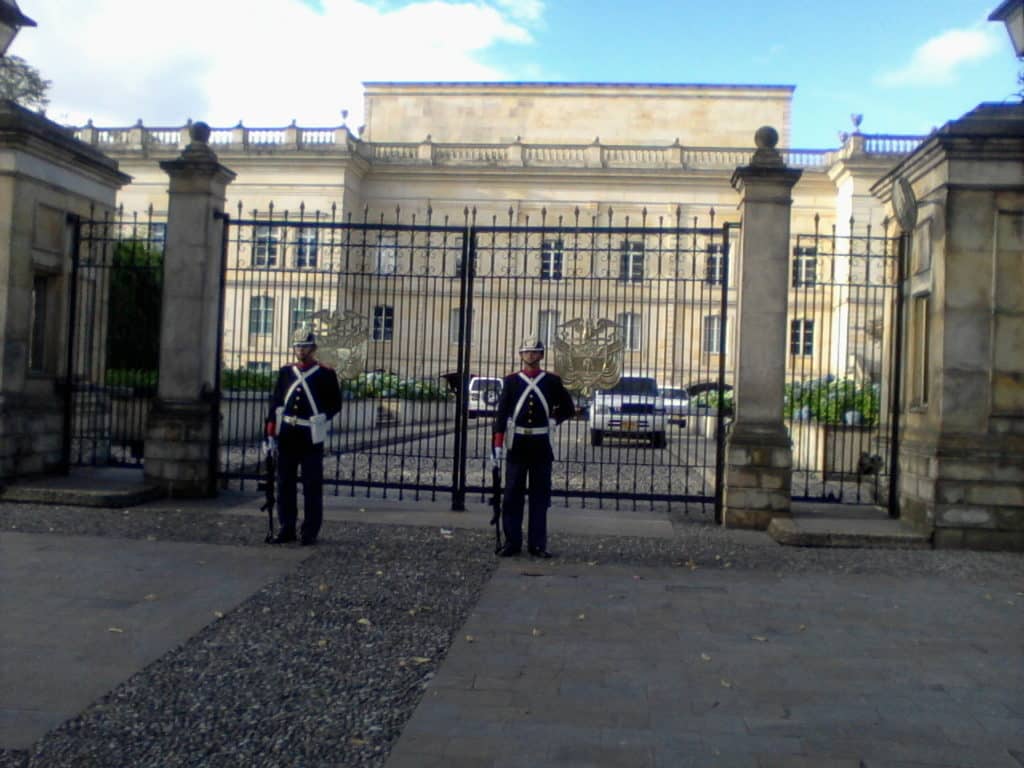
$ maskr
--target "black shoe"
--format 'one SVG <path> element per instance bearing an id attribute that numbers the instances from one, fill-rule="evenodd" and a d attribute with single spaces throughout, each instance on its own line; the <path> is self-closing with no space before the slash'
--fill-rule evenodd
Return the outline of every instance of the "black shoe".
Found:
<path id="1" fill-rule="evenodd" d="M 315 536 L 303 535 L 300 540 L 301 546 L 312 546 L 317 543 L 317 539 Z"/>
<path id="2" fill-rule="evenodd" d="M 272 544 L 282 544 L 294 542 L 297 540 L 295 529 L 282 529 L 271 541 Z"/>
<path id="3" fill-rule="evenodd" d="M 536 547 L 529 547 L 528 550 L 530 555 L 534 557 L 545 559 L 550 559 L 554 556 L 542 548 Z"/>
<path id="4" fill-rule="evenodd" d="M 521 552 L 521 546 L 514 546 L 506 544 L 496 553 L 500 557 L 510 557 L 519 555 Z"/>

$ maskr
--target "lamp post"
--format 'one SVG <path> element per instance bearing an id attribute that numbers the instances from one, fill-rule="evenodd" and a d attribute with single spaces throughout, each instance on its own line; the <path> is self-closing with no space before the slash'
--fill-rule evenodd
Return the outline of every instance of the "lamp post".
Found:
<path id="1" fill-rule="evenodd" d="M 989 21 L 1002 21 L 1006 27 L 1012 42 L 1017 58 L 1024 58 L 1024 0 L 1004 0 L 988 17 Z"/>
<path id="2" fill-rule="evenodd" d="M 22 13 L 15 0 L 0 0 L 0 57 L 4 56 L 20 29 L 27 26 L 36 27 L 36 22 Z"/>

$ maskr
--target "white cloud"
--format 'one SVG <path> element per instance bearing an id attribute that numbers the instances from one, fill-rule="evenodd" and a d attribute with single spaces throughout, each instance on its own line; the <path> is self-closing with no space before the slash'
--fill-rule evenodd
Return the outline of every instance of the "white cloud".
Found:
<path id="1" fill-rule="evenodd" d="M 535 22 L 540 20 L 543 14 L 544 4 L 542 0 L 496 0 L 498 6 L 506 10 L 512 18 L 528 22 Z"/>
<path id="2" fill-rule="evenodd" d="M 876 80 L 881 85 L 890 87 L 907 86 L 928 86 L 937 87 L 956 82 L 959 67 L 986 58 L 1000 49 L 1001 41 L 991 29 L 973 28 L 948 30 L 928 40 L 916 49 L 906 65 L 898 69 L 880 74 Z"/>
<path id="3" fill-rule="evenodd" d="M 127 125 L 141 118 L 149 126 L 179 126 L 188 118 L 205 120 L 212 125 L 284 126 L 293 119 L 306 126 L 340 125 L 342 108 L 349 110 L 348 124 L 356 128 L 362 120 L 362 82 L 376 80 L 497 80 L 508 75 L 479 61 L 479 53 L 498 43 L 531 44 L 528 23 L 538 20 L 543 8 L 540 0 L 495 0 L 491 3 L 426 0 L 383 11 L 366 0 L 321 0 L 319 12 L 299 0 L 178 0 L 172 3 L 143 0 L 37 0 L 29 12 L 40 26 L 22 31 L 12 51 L 26 58 L 53 82 L 49 117 L 64 123 L 81 124 L 91 117 L 97 125 Z"/>

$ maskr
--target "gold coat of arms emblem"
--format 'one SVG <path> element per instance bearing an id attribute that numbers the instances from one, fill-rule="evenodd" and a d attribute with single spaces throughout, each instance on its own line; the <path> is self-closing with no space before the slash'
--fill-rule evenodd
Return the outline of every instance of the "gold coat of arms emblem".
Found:
<path id="1" fill-rule="evenodd" d="M 335 369 L 339 379 L 353 379 L 365 370 L 369 330 L 367 321 L 358 313 L 348 309 L 335 312 L 324 310 L 314 313 L 311 318 L 314 332 L 317 336 L 318 356 L 325 363 Z"/>
<path id="2" fill-rule="evenodd" d="M 613 321 L 605 318 L 575 318 L 557 326 L 552 337 L 551 346 L 553 354 L 552 367 L 562 379 L 567 388 L 589 397 L 594 390 L 611 388 L 617 383 L 621 375 L 622 355 L 624 347 L 621 327 Z"/>

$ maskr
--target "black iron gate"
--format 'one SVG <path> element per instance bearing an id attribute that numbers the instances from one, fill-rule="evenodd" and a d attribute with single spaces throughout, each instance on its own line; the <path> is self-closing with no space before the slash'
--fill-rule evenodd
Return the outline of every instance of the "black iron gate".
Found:
<path id="1" fill-rule="evenodd" d="M 72 216 L 72 270 L 69 293 L 67 365 L 69 385 L 65 387 L 63 456 L 65 465 L 142 465 L 146 419 L 157 389 L 165 223 L 155 219 L 152 209 L 144 215 L 125 216 L 122 210 L 97 218 L 82 219 Z"/>
<path id="2" fill-rule="evenodd" d="M 893 505 L 890 496 L 895 475 L 897 422 L 896 394 L 900 368 L 898 334 L 902 309 L 898 288 L 900 264 L 897 239 L 872 233 L 870 226 L 860 235 L 838 235 L 834 226 L 829 233 L 816 232 L 796 236 L 790 271 L 789 336 L 785 412 L 794 450 L 793 498 L 859 504 Z"/>
<path id="3" fill-rule="evenodd" d="M 482 501 L 489 485 L 490 403 L 478 397 L 489 383 L 517 368 L 516 346 L 527 333 L 540 334 L 549 348 L 546 364 L 571 383 L 578 413 L 556 432 L 554 495 L 585 504 L 674 502 L 710 514 L 719 490 L 722 432 L 732 335 L 728 266 L 731 225 L 686 223 L 678 216 L 654 221 L 644 212 L 584 217 L 578 210 L 557 218 L 539 210 L 533 218 L 513 212 L 484 221 L 466 209 L 458 220 L 394 216 L 340 220 L 333 214 L 255 212 L 245 217 L 241 208 L 227 226 L 220 468 L 222 483 L 243 486 L 260 475 L 260 442 L 269 392 L 278 367 L 289 361 L 291 333 L 310 323 L 320 338 L 319 357 L 338 370 L 345 402 L 329 438 L 324 481 L 336 491 L 432 499 L 449 494 L 455 509 L 475 494 Z M 665 392 L 664 447 L 633 439 L 627 431 L 594 446 L 589 438 L 593 388 L 609 385 L 609 372 L 653 378 Z"/>

